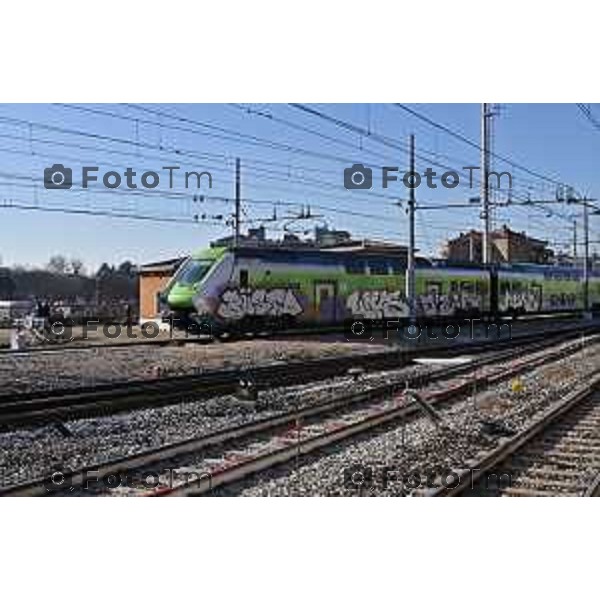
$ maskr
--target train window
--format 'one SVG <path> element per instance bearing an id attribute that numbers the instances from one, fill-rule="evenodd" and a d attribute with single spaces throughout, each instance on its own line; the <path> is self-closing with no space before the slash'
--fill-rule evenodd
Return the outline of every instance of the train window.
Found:
<path id="1" fill-rule="evenodd" d="M 368 263 L 371 275 L 389 275 L 388 265 L 387 261 L 382 259 L 370 259 Z"/>
<path id="2" fill-rule="evenodd" d="M 248 270 L 244 269 L 242 269 L 239 274 L 240 286 L 242 288 L 247 288 L 249 283 Z"/>
<path id="3" fill-rule="evenodd" d="M 365 274 L 365 263 L 361 260 L 354 261 L 348 261 L 345 265 L 346 273 L 351 274 Z"/>
<path id="4" fill-rule="evenodd" d="M 442 290 L 443 286 L 441 281 L 426 281 L 425 288 L 428 295 L 438 296 L 442 294 Z"/>
<path id="5" fill-rule="evenodd" d="M 201 280 L 206 274 L 212 265 L 214 261 L 204 260 L 190 259 L 185 262 L 177 276 L 178 282 L 188 285 L 192 285 L 201 281 Z"/>
<path id="6" fill-rule="evenodd" d="M 390 264 L 391 264 L 391 269 L 393 274 L 395 275 L 404 274 L 406 267 L 400 260 L 392 260 Z"/>

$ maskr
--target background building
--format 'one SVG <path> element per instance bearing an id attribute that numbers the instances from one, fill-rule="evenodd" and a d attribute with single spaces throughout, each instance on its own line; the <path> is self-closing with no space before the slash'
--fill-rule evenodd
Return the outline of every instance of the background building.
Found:
<path id="1" fill-rule="evenodd" d="M 140 267 L 138 272 L 139 278 L 139 319 L 140 323 L 158 320 L 163 309 L 161 295 L 165 288 L 169 280 L 185 259 L 180 257 L 163 261 L 145 264 Z"/>
<path id="2" fill-rule="evenodd" d="M 546 241 L 530 237 L 523 232 L 515 232 L 505 225 L 500 229 L 491 232 L 490 241 L 492 262 L 501 263 L 532 263 L 545 264 L 551 262 L 554 254 Z M 467 262 L 482 263 L 482 234 L 478 231 L 472 230 L 447 241 L 442 251 L 442 256 L 450 262 Z"/>

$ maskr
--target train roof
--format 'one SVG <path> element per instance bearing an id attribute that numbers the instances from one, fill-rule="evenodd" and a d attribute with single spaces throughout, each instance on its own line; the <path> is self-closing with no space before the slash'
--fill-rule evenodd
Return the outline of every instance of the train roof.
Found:
<path id="1" fill-rule="evenodd" d="M 529 273 L 551 272 L 556 273 L 581 273 L 583 272 L 582 268 L 569 265 L 552 265 L 532 263 L 515 263 L 513 264 L 502 264 L 497 266 L 497 270 L 502 271 L 520 272 Z"/>
<path id="2" fill-rule="evenodd" d="M 198 260 L 216 260 L 222 256 L 228 251 L 227 247 L 216 246 L 216 247 L 203 248 L 196 251 L 191 254 L 191 258 Z"/>
<path id="3" fill-rule="evenodd" d="M 242 246 L 231 250 L 238 256 L 255 258 L 260 257 L 268 260 L 279 261 L 283 260 L 293 262 L 306 260 L 327 264 L 337 264 L 350 261 L 385 259 L 406 263 L 406 252 L 398 248 L 347 247 L 321 248 L 285 247 L 260 247 Z M 430 262 L 425 258 L 416 256 L 416 264 L 420 266 L 429 266 Z"/>
<path id="4" fill-rule="evenodd" d="M 494 270 L 498 272 L 529 273 L 583 273 L 582 267 L 569 265 L 560 265 L 533 263 L 497 263 L 489 266 Z M 483 270 L 487 268 L 480 263 L 440 260 L 434 259 L 432 262 L 433 266 L 438 267 L 452 269 L 462 269 Z M 590 273 L 598 273 L 598 271 L 594 271 L 590 268 Z"/>
<path id="5" fill-rule="evenodd" d="M 352 261 L 385 259 L 399 261 L 406 266 L 407 255 L 405 246 L 393 245 L 368 245 L 339 246 L 324 248 L 300 246 L 270 245 L 242 245 L 236 248 L 221 246 L 199 249 L 191 254 L 192 258 L 200 260 L 216 260 L 228 252 L 232 252 L 241 257 L 260 258 L 277 262 L 284 261 L 292 262 L 309 261 L 321 264 L 338 264 Z M 555 265 L 532 263 L 503 263 L 490 266 L 495 272 L 521 273 L 574 274 L 583 275 L 583 267 L 568 265 Z M 478 263 L 449 261 L 442 259 L 431 260 L 417 255 L 415 259 L 417 267 L 441 268 L 465 271 L 484 271 L 486 266 Z M 600 270 L 590 269 L 589 276 L 600 277 Z"/>

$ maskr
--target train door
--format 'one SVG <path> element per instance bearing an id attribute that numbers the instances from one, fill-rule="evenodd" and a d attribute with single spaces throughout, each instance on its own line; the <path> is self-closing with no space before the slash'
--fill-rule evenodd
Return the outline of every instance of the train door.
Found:
<path id="1" fill-rule="evenodd" d="M 420 305 L 421 311 L 420 311 L 423 316 L 439 316 L 441 310 L 443 312 L 442 303 L 442 282 L 435 280 L 427 280 L 425 284 L 425 297 L 421 299 Z"/>
<path id="2" fill-rule="evenodd" d="M 459 286 L 460 291 L 459 296 L 459 310 L 464 314 L 469 314 L 473 309 L 473 305 L 474 301 L 475 291 L 473 282 L 469 281 L 461 280 Z"/>
<path id="3" fill-rule="evenodd" d="M 316 319 L 321 323 L 334 323 L 337 319 L 336 309 L 337 303 L 337 287 L 335 282 L 327 281 L 318 281 L 314 283 L 315 311 Z"/>
<path id="4" fill-rule="evenodd" d="M 543 289 L 541 284 L 535 282 L 530 284 L 530 292 L 528 295 L 528 303 L 525 309 L 529 312 L 541 312 L 543 304 Z"/>
<path id="5" fill-rule="evenodd" d="M 498 314 L 499 309 L 498 296 L 499 291 L 498 280 L 498 274 L 495 270 L 491 270 L 490 275 L 489 306 L 489 311 L 492 317 L 492 318 L 496 318 Z"/>

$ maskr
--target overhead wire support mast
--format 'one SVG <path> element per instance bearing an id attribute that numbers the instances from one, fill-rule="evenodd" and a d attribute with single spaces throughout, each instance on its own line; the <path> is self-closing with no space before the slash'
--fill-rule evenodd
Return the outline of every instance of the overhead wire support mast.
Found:
<path id="1" fill-rule="evenodd" d="M 584 197 L 580 199 L 576 198 L 568 198 L 566 202 L 582 203 L 583 221 L 584 248 L 583 265 L 583 283 L 584 305 L 584 310 L 586 314 L 589 312 L 589 236 L 589 209 L 591 208 L 594 215 L 600 214 L 600 210 L 592 203 L 596 200 Z"/>
<path id="2" fill-rule="evenodd" d="M 235 169 L 235 220 L 234 224 L 235 228 L 234 241 L 235 247 L 239 247 L 240 235 L 240 222 L 241 200 L 241 175 L 240 171 L 241 169 L 240 158 L 236 158 Z"/>
<path id="3" fill-rule="evenodd" d="M 415 323 L 416 319 L 415 292 L 415 209 L 416 211 L 415 200 L 415 137 L 412 133 L 409 140 L 410 150 L 410 164 L 411 184 L 409 188 L 408 214 L 409 218 L 409 244 L 407 260 L 406 295 L 408 299 L 409 315 L 409 321 L 411 325 Z"/>
<path id="4" fill-rule="evenodd" d="M 583 202 L 583 216 L 584 238 L 584 255 L 583 268 L 584 290 L 584 310 L 587 314 L 589 310 L 589 221 L 588 202 L 584 197 Z"/>
<path id="5" fill-rule="evenodd" d="M 481 217 L 483 221 L 482 250 L 482 261 L 484 265 L 489 265 L 491 261 L 490 250 L 490 220 L 489 185 L 490 155 L 490 150 L 489 146 L 490 140 L 490 131 L 489 120 L 492 116 L 489 103 L 482 103 L 481 108 L 481 198 L 482 208 Z"/>
<path id="6" fill-rule="evenodd" d="M 565 201 L 569 204 L 573 203 L 582 205 L 583 221 L 584 250 L 583 263 L 583 296 L 584 312 L 588 314 L 589 310 L 589 247 L 590 243 L 589 236 L 589 209 L 592 208 L 592 214 L 596 215 L 600 214 L 600 210 L 594 203 L 597 199 L 587 198 L 567 197 Z M 575 242 L 576 249 L 576 239 Z"/>

